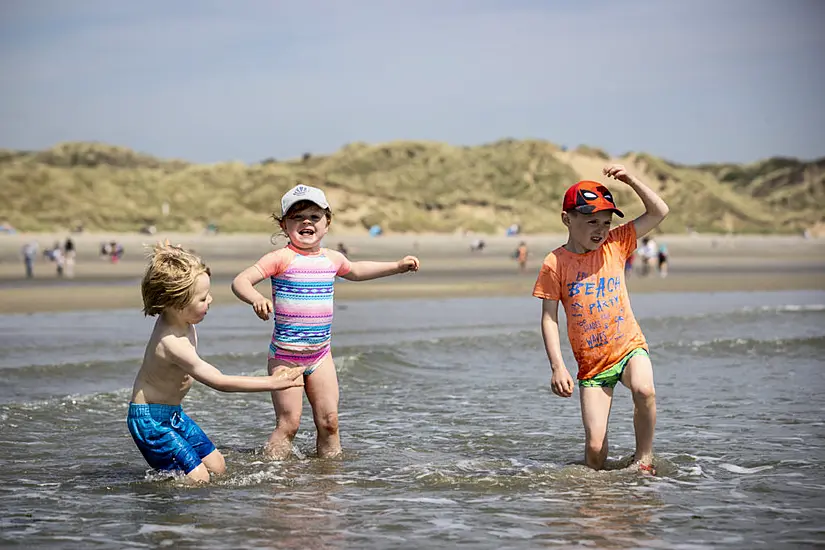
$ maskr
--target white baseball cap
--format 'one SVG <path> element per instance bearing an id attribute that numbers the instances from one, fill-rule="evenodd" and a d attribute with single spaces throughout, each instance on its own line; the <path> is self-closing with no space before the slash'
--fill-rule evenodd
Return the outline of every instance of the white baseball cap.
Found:
<path id="1" fill-rule="evenodd" d="M 302 201 L 309 201 L 314 203 L 323 209 L 330 208 L 325 195 L 322 190 L 314 187 L 303 185 L 297 185 L 286 193 L 281 199 L 282 215 L 283 217 L 295 203 Z"/>

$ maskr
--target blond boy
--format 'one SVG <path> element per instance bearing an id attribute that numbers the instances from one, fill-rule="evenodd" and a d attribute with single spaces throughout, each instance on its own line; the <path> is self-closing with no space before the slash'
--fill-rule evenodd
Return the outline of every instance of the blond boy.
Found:
<path id="1" fill-rule="evenodd" d="M 200 358 L 197 352 L 197 334 L 194 326 L 205 318 L 212 299 L 210 292 L 210 271 L 200 258 L 180 247 L 167 244 L 155 245 L 141 285 L 145 315 L 158 317 L 146 348 L 142 365 L 135 379 L 126 422 L 134 441 L 149 465 L 158 470 L 180 470 L 192 481 L 205 482 L 210 481 L 210 473 L 221 474 L 226 470 L 224 458 L 196 423 L 182 411 L 181 403 L 195 379 L 222 392 L 263 392 L 303 386 L 303 368 L 282 368 L 274 370 L 270 376 L 231 376 L 222 374 L 218 369 Z"/>

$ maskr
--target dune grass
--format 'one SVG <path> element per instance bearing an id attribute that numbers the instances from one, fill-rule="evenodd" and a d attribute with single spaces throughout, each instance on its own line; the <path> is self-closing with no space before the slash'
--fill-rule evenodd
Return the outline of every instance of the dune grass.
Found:
<path id="1" fill-rule="evenodd" d="M 199 165 L 179 160 L 165 160 L 110 145 L 91 143 L 65 143 L 45 151 L 0 151 L 0 219 L 21 230 L 42 231 L 66 230 L 80 225 L 89 230 L 134 231 L 149 224 L 168 231 L 198 231 L 213 223 L 225 232 L 272 231 L 271 215 L 284 191 L 300 182 L 324 188 L 334 206 L 335 223 L 347 228 L 366 228 L 376 223 L 393 232 L 453 232 L 461 230 L 495 234 L 515 222 L 527 232 L 546 232 L 562 230 L 558 214 L 562 192 L 581 177 L 600 178 L 600 173 L 580 174 L 566 161 L 572 154 L 604 162 L 632 162 L 670 204 L 672 213 L 662 229 L 682 232 L 687 226 L 700 231 L 741 232 L 795 232 L 824 220 L 817 207 L 825 196 L 825 160 L 805 163 L 791 159 L 774 159 L 752 165 L 724 165 L 682 166 L 645 154 L 630 154 L 615 159 L 596 147 L 581 146 L 569 154 L 550 142 L 535 140 L 504 140 L 472 148 L 432 142 L 353 143 L 330 155 L 282 161 L 271 159 L 253 165 L 236 162 Z M 641 204 L 628 189 L 612 184 L 618 202 L 631 216 L 641 212 Z"/>

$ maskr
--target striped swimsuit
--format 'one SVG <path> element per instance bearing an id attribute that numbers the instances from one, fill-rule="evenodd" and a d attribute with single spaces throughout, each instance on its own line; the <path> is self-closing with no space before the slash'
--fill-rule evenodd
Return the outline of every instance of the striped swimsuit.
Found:
<path id="1" fill-rule="evenodd" d="M 334 277 L 347 274 L 350 270 L 350 261 L 340 253 L 323 248 L 315 254 L 306 254 L 290 245 L 272 252 L 260 259 L 255 265 L 264 277 L 270 277 L 274 309 L 274 329 L 269 352 L 269 357 L 300 366 L 306 366 L 305 375 L 311 374 L 330 352 L 331 328 L 333 316 Z"/>

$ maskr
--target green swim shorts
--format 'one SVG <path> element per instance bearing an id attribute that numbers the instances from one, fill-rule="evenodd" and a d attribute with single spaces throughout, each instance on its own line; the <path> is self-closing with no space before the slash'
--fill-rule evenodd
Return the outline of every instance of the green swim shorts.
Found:
<path id="1" fill-rule="evenodd" d="M 614 388 L 619 381 L 630 359 L 637 355 L 644 355 L 649 357 L 647 350 L 643 348 L 636 348 L 628 353 L 617 363 L 604 371 L 589 379 L 579 380 L 579 387 L 605 387 Z"/>

